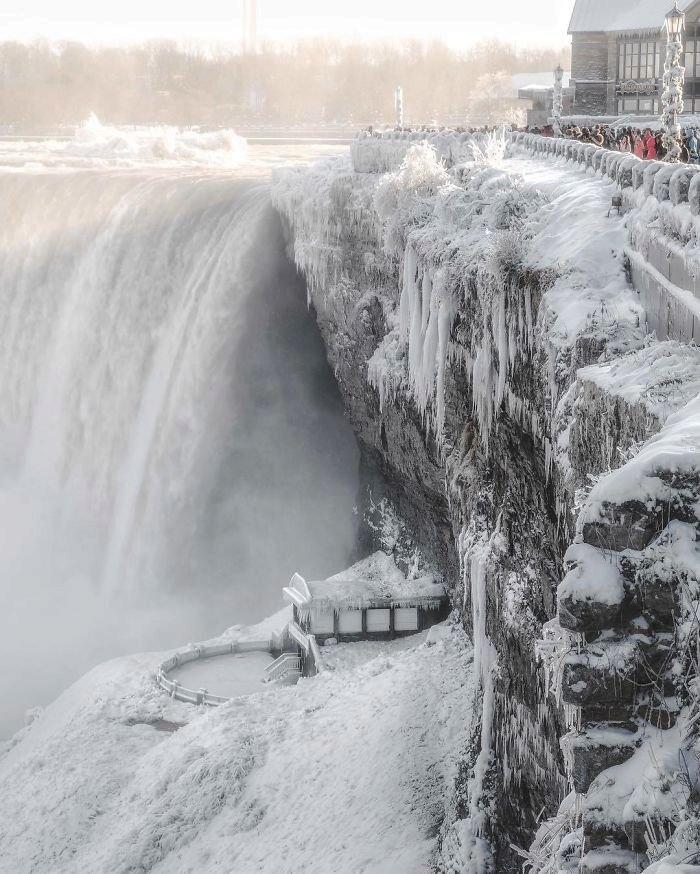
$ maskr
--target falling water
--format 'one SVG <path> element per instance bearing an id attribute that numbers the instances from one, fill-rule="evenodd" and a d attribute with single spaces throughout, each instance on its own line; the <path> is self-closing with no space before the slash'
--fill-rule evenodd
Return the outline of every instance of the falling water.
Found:
<path id="1" fill-rule="evenodd" d="M 172 646 L 240 622 L 252 622 L 279 608 L 280 587 L 295 569 L 318 575 L 341 569 L 353 546 L 357 453 L 299 280 L 286 257 L 278 219 L 270 207 L 267 182 L 244 167 L 215 169 L 190 163 L 75 165 L 53 158 L 38 165 L 7 166 L 0 173 L 0 589 L 3 623 L 0 659 L 17 667 L 0 678 L 0 733 L 30 704 L 43 703 L 96 661 L 131 650 Z"/>

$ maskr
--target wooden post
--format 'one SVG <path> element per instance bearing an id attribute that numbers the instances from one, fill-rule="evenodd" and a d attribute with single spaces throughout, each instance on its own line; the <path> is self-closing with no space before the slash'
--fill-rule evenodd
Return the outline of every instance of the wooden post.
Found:
<path id="1" fill-rule="evenodd" d="M 395 608 L 392 604 L 390 607 L 390 624 L 389 629 L 390 639 L 394 640 L 395 636 Z"/>
<path id="2" fill-rule="evenodd" d="M 334 636 L 337 640 L 339 637 L 339 611 L 334 610 Z"/>
<path id="3" fill-rule="evenodd" d="M 367 635 L 367 610 L 362 608 L 362 634 L 365 638 Z"/>

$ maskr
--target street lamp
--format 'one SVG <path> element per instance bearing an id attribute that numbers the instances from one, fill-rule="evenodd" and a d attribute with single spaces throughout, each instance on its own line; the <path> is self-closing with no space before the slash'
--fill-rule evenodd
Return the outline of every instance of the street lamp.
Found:
<path id="1" fill-rule="evenodd" d="M 562 135 L 561 122 L 563 107 L 563 69 L 559 63 L 554 72 L 554 83 L 552 113 L 552 126 L 554 136 L 558 137 Z"/>
<path id="2" fill-rule="evenodd" d="M 403 130 L 404 124 L 404 114 L 403 91 L 402 86 L 397 86 L 395 94 L 396 127 L 400 130 Z"/>
<path id="3" fill-rule="evenodd" d="M 681 143 L 682 133 L 678 118 L 684 111 L 683 94 L 685 75 L 685 68 L 681 61 L 683 46 L 682 40 L 685 24 L 685 15 L 675 3 L 674 7 L 666 16 L 665 23 L 667 34 L 667 45 L 663 81 L 662 106 L 662 115 L 661 119 L 663 128 L 662 140 L 665 150 L 665 160 L 676 164 L 681 158 Z"/>

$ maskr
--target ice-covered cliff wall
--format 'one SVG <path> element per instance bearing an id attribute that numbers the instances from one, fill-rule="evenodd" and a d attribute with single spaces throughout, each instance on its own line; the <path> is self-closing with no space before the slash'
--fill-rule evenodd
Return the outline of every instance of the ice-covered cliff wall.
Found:
<path id="1" fill-rule="evenodd" d="M 610 712 L 589 712 L 549 694 L 541 659 L 560 669 L 562 653 L 572 642 L 555 622 L 558 583 L 586 557 L 567 550 L 577 538 L 576 520 L 594 481 L 624 464 L 697 392 L 698 351 L 671 338 L 662 344 L 646 336 L 647 318 L 640 296 L 629 283 L 630 216 L 607 215 L 618 177 L 598 178 L 586 164 L 573 168 L 564 155 L 543 161 L 520 144 L 438 136 L 430 143 L 392 135 L 356 141 L 351 156 L 279 176 L 274 199 L 287 224 L 296 262 L 303 273 L 364 457 L 367 486 L 391 502 L 424 555 L 439 565 L 475 644 L 479 713 L 456 787 L 453 823 L 444 823 L 439 870 L 516 872 L 522 863 L 513 847 L 528 848 L 539 819 L 555 812 L 573 778 L 571 744 L 559 745 L 570 727 L 585 744 L 587 727 L 608 727 Z M 580 860 L 580 808 L 568 799 L 553 822 L 560 839 L 571 832 L 563 865 Z M 539 834 L 531 861 L 534 870 L 568 871 L 554 860 L 561 846 Z M 615 827 L 600 817 L 599 842 L 590 844 L 589 864 Z M 612 762 L 587 755 L 590 780 Z M 597 576 L 612 580 L 610 557 L 604 555 Z"/>
<path id="2" fill-rule="evenodd" d="M 425 554 L 439 565 L 451 586 L 453 599 L 478 645 L 483 720 L 473 727 L 472 749 L 466 750 L 457 813 L 462 825 L 444 832 L 444 859 L 471 860 L 472 870 L 517 870 L 510 843 L 527 846 L 539 811 L 554 809 L 566 790 L 558 739 L 562 731 L 558 713 L 547 702 L 533 652 L 542 624 L 553 616 L 563 554 L 570 538 L 573 492 L 587 472 L 572 469 L 567 451 L 574 400 L 569 394 L 578 366 L 594 363 L 608 343 L 639 345 L 641 314 L 614 249 L 623 243 L 622 222 L 604 217 L 609 194 L 598 181 L 574 179 L 569 172 L 518 158 L 494 164 L 483 160 L 459 164 L 448 174 L 429 147 L 415 144 L 401 170 L 387 176 L 358 173 L 347 159 L 281 175 L 274 197 L 289 225 L 296 261 L 306 276 L 310 295 L 364 455 L 366 469 L 375 473 L 373 489 L 382 488 Z"/>

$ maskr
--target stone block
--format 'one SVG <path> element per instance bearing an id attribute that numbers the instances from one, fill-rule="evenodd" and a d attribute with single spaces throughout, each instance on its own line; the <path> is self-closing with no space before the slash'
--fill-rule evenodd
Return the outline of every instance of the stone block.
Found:
<path id="1" fill-rule="evenodd" d="M 634 704 L 624 704 L 604 703 L 585 705 L 581 708 L 581 725 L 583 729 L 598 728 L 614 728 L 632 733 L 638 729 L 640 720 Z"/>
<path id="2" fill-rule="evenodd" d="M 654 192 L 654 176 L 658 173 L 669 166 L 669 165 L 659 161 L 650 161 L 652 162 L 647 162 L 644 171 L 644 180 L 643 184 L 645 196 L 650 197 Z"/>
<path id="3" fill-rule="evenodd" d="M 670 200 L 670 184 L 672 176 L 678 169 L 676 164 L 667 164 L 656 172 L 653 176 L 653 185 L 652 192 L 658 201 L 666 201 Z"/>
<path id="4" fill-rule="evenodd" d="M 656 579 L 643 579 L 639 582 L 638 589 L 641 609 L 656 621 L 661 620 L 672 621 L 677 611 L 677 598 L 675 589 L 669 582 Z"/>
<path id="5" fill-rule="evenodd" d="M 579 655 L 565 657 L 561 683 L 562 697 L 565 703 L 584 707 L 588 705 L 599 706 L 604 703 L 619 705 L 630 705 L 634 703 L 637 688 L 634 677 L 634 668 L 628 672 L 617 670 L 597 659 L 592 664 L 581 661 Z"/>
<path id="6" fill-rule="evenodd" d="M 593 849 L 585 854 L 581 861 L 580 874 L 636 874 L 640 869 L 638 855 L 630 850 L 616 847 L 612 845 L 604 848 Z"/>
<path id="7" fill-rule="evenodd" d="M 688 202 L 690 185 L 693 178 L 698 172 L 698 168 L 685 165 L 675 171 L 670 182 L 669 191 L 671 202 L 675 205 Z"/>
<path id="8" fill-rule="evenodd" d="M 587 792 L 593 780 L 604 770 L 622 764 L 630 759 L 635 751 L 637 734 L 615 731 L 615 743 L 607 743 L 603 742 L 605 731 L 600 732 L 584 732 L 572 738 L 568 743 L 572 765 L 572 777 L 575 791 L 579 793 Z M 628 733 L 627 739 L 623 736 Z M 599 741 L 596 736 L 600 737 Z"/>
<path id="9" fill-rule="evenodd" d="M 622 827 L 595 817 L 597 811 L 593 811 L 593 815 L 586 811 L 583 816 L 584 853 L 589 853 L 594 850 L 607 850 L 610 844 L 622 849 L 628 849 L 628 840 L 625 832 Z"/>
<path id="10" fill-rule="evenodd" d="M 583 523 L 583 538 L 586 543 L 600 548 L 619 552 L 628 549 L 640 551 L 647 547 L 657 534 L 660 527 L 659 520 L 639 502 L 630 501 L 620 505 L 605 505 L 604 510 L 606 518 L 600 521 Z"/>
<path id="11" fill-rule="evenodd" d="M 570 597 L 559 598 L 558 605 L 558 617 L 561 627 L 576 632 L 587 633 L 623 627 L 625 621 L 625 612 L 622 605 L 608 605 L 593 601 L 576 600 Z"/>

